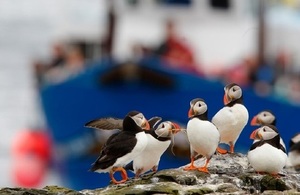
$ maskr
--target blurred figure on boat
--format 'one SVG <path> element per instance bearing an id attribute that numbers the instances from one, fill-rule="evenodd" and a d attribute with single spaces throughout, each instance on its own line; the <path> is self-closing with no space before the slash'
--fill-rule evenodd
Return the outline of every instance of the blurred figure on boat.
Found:
<path id="1" fill-rule="evenodd" d="M 71 77 L 76 75 L 81 72 L 84 68 L 85 64 L 85 58 L 81 49 L 77 46 L 68 46 L 65 51 L 60 48 L 54 47 L 54 53 L 53 57 L 50 61 L 49 65 L 47 65 L 47 68 L 43 71 L 42 72 L 42 79 L 41 79 L 44 84 L 51 84 L 60 83 Z"/>
<path id="2" fill-rule="evenodd" d="M 41 60 L 37 60 L 33 62 L 33 67 L 34 71 L 38 84 L 40 84 L 43 80 L 43 78 L 44 74 L 53 68 L 61 66 L 65 63 L 66 54 L 65 47 L 60 43 L 54 43 L 51 48 L 51 52 L 49 61 L 45 62 L 44 62 Z"/>
<path id="3" fill-rule="evenodd" d="M 195 72 L 200 74 L 200 72 L 197 67 L 197 64 L 195 60 L 194 53 L 190 45 L 182 38 L 177 34 L 176 30 L 176 26 L 173 20 L 167 20 L 165 26 L 166 36 L 165 34 L 165 39 L 159 46 L 155 51 L 155 54 L 161 56 L 165 63 L 172 68 L 180 69 L 186 71 L 195 73 Z"/>

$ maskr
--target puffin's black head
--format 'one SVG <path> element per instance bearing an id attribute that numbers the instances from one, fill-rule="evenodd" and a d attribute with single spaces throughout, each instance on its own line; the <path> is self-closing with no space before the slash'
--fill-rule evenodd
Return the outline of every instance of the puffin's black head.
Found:
<path id="1" fill-rule="evenodd" d="M 125 117 L 123 121 L 123 131 L 138 131 L 149 130 L 150 128 L 150 126 L 148 122 L 142 113 L 137 111 L 130 111 Z"/>
<path id="2" fill-rule="evenodd" d="M 224 95 L 224 105 L 227 105 L 233 102 L 240 103 L 242 103 L 242 90 L 240 86 L 234 83 L 231 83 L 224 87 L 225 94 Z"/>
<path id="3" fill-rule="evenodd" d="M 198 116 L 203 116 L 203 119 L 207 119 L 207 117 L 208 109 L 206 104 L 204 100 L 200 98 L 196 98 L 190 101 L 190 108 L 188 112 L 188 117 L 190 118 Z"/>

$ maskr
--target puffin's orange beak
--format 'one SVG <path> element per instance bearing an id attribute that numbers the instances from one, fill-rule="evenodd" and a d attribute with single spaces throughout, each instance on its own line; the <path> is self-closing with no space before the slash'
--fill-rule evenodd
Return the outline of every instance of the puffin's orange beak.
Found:
<path id="1" fill-rule="evenodd" d="M 230 102 L 229 101 L 226 94 L 225 93 L 223 99 L 224 105 L 226 105 Z"/>
<path id="2" fill-rule="evenodd" d="M 250 138 L 251 139 L 261 139 L 261 136 L 259 132 L 258 134 L 258 130 L 259 129 L 255 130 L 251 133 Z"/>
<path id="3" fill-rule="evenodd" d="M 189 118 L 193 117 L 194 113 L 192 108 L 190 108 L 188 112 L 188 118 Z"/>
<path id="4" fill-rule="evenodd" d="M 175 134 L 181 131 L 181 127 L 176 123 L 172 122 L 172 126 L 171 133 L 174 134 Z"/>
<path id="5" fill-rule="evenodd" d="M 259 125 L 259 120 L 257 116 L 254 116 L 251 121 L 251 125 L 254 126 Z"/>
<path id="6" fill-rule="evenodd" d="M 142 126 L 143 129 L 146 130 L 150 130 L 150 125 L 148 121 L 146 120 L 144 124 Z"/>
<path id="7" fill-rule="evenodd" d="M 256 135 L 258 130 L 255 130 L 251 133 L 250 138 L 251 139 L 255 139 Z"/>

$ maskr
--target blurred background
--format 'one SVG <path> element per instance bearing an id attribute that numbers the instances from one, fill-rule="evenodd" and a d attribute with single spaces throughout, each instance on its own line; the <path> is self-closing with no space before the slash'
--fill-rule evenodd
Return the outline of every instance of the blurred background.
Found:
<path id="1" fill-rule="evenodd" d="M 245 104 L 249 111 L 250 119 L 263 109 L 272 110 L 277 118 L 277 125 L 287 146 L 290 138 L 300 130 L 296 122 L 300 108 L 300 47 L 298 43 L 300 27 L 300 0 L 162 0 L 116 0 L 112 1 L 98 0 L 21 0 L 0 0 L 0 125 L 2 133 L 0 156 L 1 187 L 11 186 L 40 187 L 47 185 L 61 185 L 75 189 L 95 188 L 109 185 L 109 174 L 91 173 L 87 171 L 98 155 L 102 145 L 112 132 L 105 132 L 84 128 L 84 124 L 93 119 L 110 116 L 122 118 L 131 110 L 138 110 L 144 113 L 147 118 L 154 116 L 162 116 L 164 120 L 174 120 L 184 127 L 188 120 L 187 115 L 190 100 L 196 97 L 203 97 L 208 105 L 210 119 L 222 106 L 224 84 L 234 82 L 243 87 Z M 162 158 L 159 169 L 182 166 L 189 162 L 189 150 L 186 136 L 182 133 L 176 136 L 173 148 L 175 155 L 169 150 Z M 254 128 L 248 123 L 237 143 L 236 151 L 246 153 L 252 143 L 248 136 Z"/>

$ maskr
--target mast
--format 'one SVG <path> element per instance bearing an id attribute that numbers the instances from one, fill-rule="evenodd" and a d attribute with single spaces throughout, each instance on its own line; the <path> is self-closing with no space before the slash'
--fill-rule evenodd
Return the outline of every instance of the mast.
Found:
<path id="1" fill-rule="evenodd" d="M 258 65 L 260 66 L 264 64 L 265 62 L 265 35 L 266 31 L 265 24 L 265 0 L 258 0 L 259 3 L 258 8 L 258 51 L 257 55 L 258 61 Z"/>
<path id="2" fill-rule="evenodd" d="M 101 56 L 103 57 L 107 57 L 112 58 L 113 47 L 114 43 L 114 38 L 116 22 L 116 16 L 114 6 L 114 1 L 107 1 L 108 3 L 107 20 L 106 31 L 104 36 L 101 42 Z"/>

